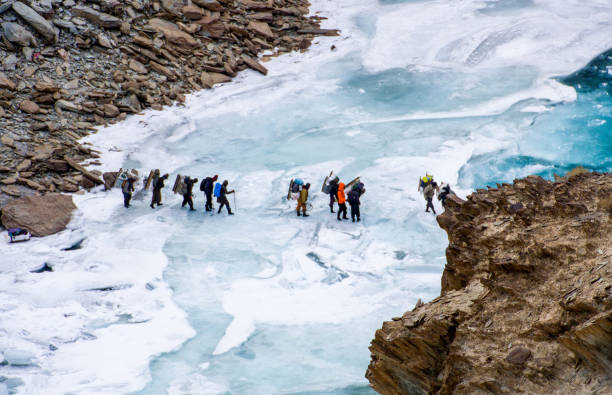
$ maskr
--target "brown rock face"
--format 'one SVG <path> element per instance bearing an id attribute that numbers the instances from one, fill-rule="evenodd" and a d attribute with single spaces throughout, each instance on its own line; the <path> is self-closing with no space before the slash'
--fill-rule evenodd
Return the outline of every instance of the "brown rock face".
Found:
<path id="1" fill-rule="evenodd" d="M 533 176 L 489 190 L 479 190 L 464 201 L 456 197 L 447 201 L 446 211 L 438 217 L 439 225 L 448 232 L 447 264 L 443 273 L 441 296 L 404 314 L 401 320 L 387 322 L 377 331 L 370 347 L 372 358 L 366 376 L 375 390 L 382 394 L 475 394 L 493 393 L 506 394 L 529 393 L 574 394 L 612 393 L 612 211 L 607 202 L 612 194 L 612 174 L 585 173 L 552 182 Z"/>
<path id="2" fill-rule="evenodd" d="M 42 196 L 30 196 L 11 201 L 2 208 L 2 223 L 6 228 L 15 227 L 25 228 L 34 236 L 40 237 L 50 235 L 58 232 L 64 230 L 72 216 L 72 212 L 76 209 L 71 196 L 58 194 L 49 194 Z"/>

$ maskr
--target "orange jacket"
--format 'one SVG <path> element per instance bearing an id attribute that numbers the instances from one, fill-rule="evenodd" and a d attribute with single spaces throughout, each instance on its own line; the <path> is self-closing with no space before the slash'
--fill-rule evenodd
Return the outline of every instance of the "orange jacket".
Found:
<path id="1" fill-rule="evenodd" d="M 343 183 L 339 183 L 338 188 L 337 199 L 339 204 L 344 204 L 346 201 L 345 193 L 344 192 L 345 184 Z"/>

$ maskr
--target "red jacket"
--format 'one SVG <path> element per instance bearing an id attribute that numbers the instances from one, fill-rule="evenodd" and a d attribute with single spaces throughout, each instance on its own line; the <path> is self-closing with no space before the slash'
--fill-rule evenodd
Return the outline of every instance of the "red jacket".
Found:
<path id="1" fill-rule="evenodd" d="M 345 193 L 344 192 L 345 184 L 343 183 L 339 183 L 338 188 L 337 199 L 339 204 L 344 204 L 346 201 Z"/>

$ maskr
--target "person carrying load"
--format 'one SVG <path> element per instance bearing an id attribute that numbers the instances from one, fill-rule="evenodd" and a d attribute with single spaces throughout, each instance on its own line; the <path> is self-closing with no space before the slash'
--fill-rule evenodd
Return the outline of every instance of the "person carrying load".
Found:
<path id="1" fill-rule="evenodd" d="M 307 184 L 303 186 L 300 192 L 296 209 L 297 212 L 297 216 L 300 216 L 300 210 L 301 208 L 302 212 L 303 217 L 307 217 L 310 216 L 306 213 L 307 209 L 306 203 L 308 198 L 308 193 L 310 186 L 309 182 Z"/>
<path id="2" fill-rule="evenodd" d="M 433 176 L 428 173 L 426 173 L 426 175 L 420 178 L 419 179 L 419 184 L 418 191 L 424 190 L 427 185 L 433 182 Z"/>
<path id="3" fill-rule="evenodd" d="M 220 205 L 217 213 L 220 214 L 224 206 L 225 206 L 229 215 L 234 215 L 234 213 L 232 212 L 226 195 L 229 194 L 235 193 L 235 190 L 227 191 L 228 181 L 224 180 L 222 184 L 217 183 L 215 187 L 215 195 L 219 197 L 217 197 L 217 201 Z M 221 186 L 217 189 L 218 184 Z"/>
<path id="4" fill-rule="evenodd" d="M 198 182 L 197 178 L 193 179 L 188 176 L 184 178 L 185 187 L 185 192 L 183 195 L 183 200 L 181 208 L 182 207 L 189 203 L 190 211 L 196 211 L 193 207 L 193 186 Z"/>
<path id="5" fill-rule="evenodd" d="M 205 207 L 206 211 L 209 212 L 213 210 L 213 206 L 212 199 L 214 184 L 218 180 L 218 175 L 214 175 L 213 177 L 207 177 L 201 181 L 200 190 L 204 192 L 206 198 L 206 202 Z"/>
<path id="6" fill-rule="evenodd" d="M 348 219 L 347 215 L 346 198 L 344 190 L 345 188 L 345 184 L 341 182 L 338 185 L 337 199 L 339 207 L 339 209 L 337 215 L 337 220 L 341 222 L 341 216 L 342 214 L 342 219 Z"/>

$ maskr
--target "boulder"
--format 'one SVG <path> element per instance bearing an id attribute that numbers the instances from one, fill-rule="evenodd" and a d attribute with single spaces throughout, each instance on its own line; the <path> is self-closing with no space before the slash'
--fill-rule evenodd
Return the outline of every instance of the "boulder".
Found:
<path id="1" fill-rule="evenodd" d="M 121 27 L 121 20 L 111 15 L 105 13 L 99 12 L 89 7 L 83 6 L 76 6 L 71 9 L 72 14 L 86 19 L 104 28 L 109 29 L 117 29 Z"/>
<path id="2" fill-rule="evenodd" d="M 114 117 L 118 116 L 120 112 L 117 107 L 112 104 L 104 104 L 103 107 L 105 116 L 110 117 Z"/>
<path id="3" fill-rule="evenodd" d="M 191 4 L 182 8 L 182 12 L 185 17 L 192 20 L 196 20 L 199 19 L 205 15 L 204 11 L 202 9 L 195 5 Z"/>
<path id="4" fill-rule="evenodd" d="M 50 235 L 64 230 L 71 219 L 73 211 L 76 209 L 71 196 L 56 194 L 49 194 L 42 196 L 29 196 L 10 201 L 2 209 L 1 222 L 7 228 L 18 227 L 26 229 L 34 236 L 39 237 Z"/>
<path id="5" fill-rule="evenodd" d="M 201 7 L 205 8 L 212 11 L 220 11 L 224 9 L 224 8 L 218 1 L 214 0 L 193 0 L 193 2 Z"/>
<path id="6" fill-rule="evenodd" d="M 167 21 L 159 18 L 154 18 L 149 21 L 149 25 L 155 30 L 163 34 L 168 42 L 169 42 L 183 48 L 190 49 L 198 47 L 199 45 L 198 41 L 188 34 L 180 30 L 178 26 L 173 23 Z"/>
<path id="7" fill-rule="evenodd" d="M 38 45 L 33 35 L 26 29 L 20 25 L 16 23 L 10 22 L 5 22 L 1 24 L 2 28 L 2 32 L 4 37 L 9 41 L 25 47 L 30 46 L 36 47 Z"/>
<path id="8" fill-rule="evenodd" d="M 40 111 L 40 107 L 35 103 L 29 100 L 25 100 L 21 102 L 19 106 L 20 110 L 29 114 L 35 114 L 39 112 Z"/>
<path id="9" fill-rule="evenodd" d="M 16 87 L 15 83 L 11 80 L 7 78 L 5 74 L 1 73 L 0 74 L 0 89 L 5 89 L 14 90 Z"/>
<path id="10" fill-rule="evenodd" d="M 129 60 L 129 68 L 134 71 L 141 74 L 145 74 L 149 72 L 148 71 L 146 67 L 141 63 L 134 59 Z"/>
<path id="11" fill-rule="evenodd" d="M 31 8 L 24 4 L 20 2 L 15 2 L 12 7 L 15 12 L 20 16 L 49 42 L 53 43 L 57 42 L 57 34 L 52 24 L 45 19 L 41 16 L 35 11 Z"/>
<path id="12" fill-rule="evenodd" d="M 272 39 L 276 38 L 276 36 L 271 30 L 269 26 L 266 22 L 262 22 L 252 21 L 248 24 L 247 28 L 264 37 Z"/>
<path id="13" fill-rule="evenodd" d="M 162 0 L 161 3 L 163 9 L 172 14 L 178 17 L 182 17 L 182 11 L 183 7 L 191 5 L 191 0 Z"/>
<path id="14" fill-rule="evenodd" d="M 264 75 L 267 75 L 268 70 L 262 65 L 258 62 L 250 57 L 246 55 L 243 55 L 242 58 L 245 64 L 250 68 L 259 72 Z"/>

